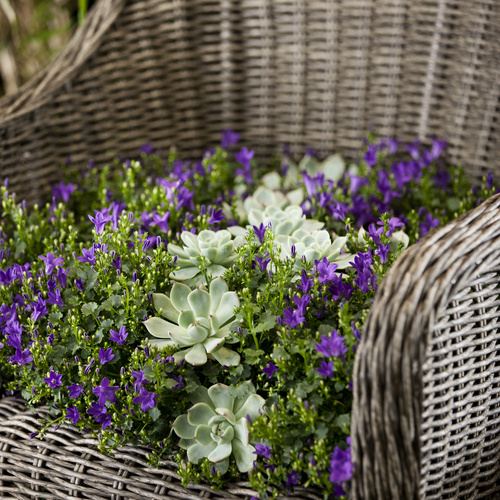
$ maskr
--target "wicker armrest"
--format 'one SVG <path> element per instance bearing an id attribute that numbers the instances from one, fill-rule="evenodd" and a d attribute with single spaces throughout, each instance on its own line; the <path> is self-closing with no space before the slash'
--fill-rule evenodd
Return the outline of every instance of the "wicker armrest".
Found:
<path id="1" fill-rule="evenodd" d="M 354 499 L 391 499 L 496 498 L 500 491 L 500 336 L 497 324 L 500 313 L 500 195 L 496 195 L 480 206 L 426 237 L 403 254 L 383 280 L 367 320 L 363 342 L 356 358 L 352 434 L 355 466 Z"/>

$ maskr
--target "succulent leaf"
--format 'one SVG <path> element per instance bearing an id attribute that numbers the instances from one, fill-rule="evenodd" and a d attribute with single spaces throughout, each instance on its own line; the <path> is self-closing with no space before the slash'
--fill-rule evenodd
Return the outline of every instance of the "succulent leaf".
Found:
<path id="1" fill-rule="evenodd" d="M 168 296 L 158 293 L 153 293 L 153 304 L 156 310 L 159 311 L 161 310 L 161 315 L 167 319 L 171 321 L 177 321 L 178 312 L 173 306 Z"/>
<path id="2" fill-rule="evenodd" d="M 187 453 L 188 459 L 191 463 L 197 464 L 201 458 L 206 458 L 217 448 L 217 443 L 213 442 L 205 446 L 199 443 L 194 444 L 187 449 Z"/>
<path id="3" fill-rule="evenodd" d="M 220 347 L 220 348 L 211 352 L 210 355 L 214 357 L 221 365 L 226 366 L 237 366 L 240 361 L 240 355 L 237 353 L 225 347 Z"/>
<path id="4" fill-rule="evenodd" d="M 168 322 L 160 318 L 156 317 L 152 317 L 145 321 L 144 324 L 149 332 L 154 336 L 160 338 L 170 338 L 172 333 L 184 333 L 184 329 L 173 323 Z"/>
<path id="5" fill-rule="evenodd" d="M 230 292 L 226 292 L 222 297 L 220 301 L 219 306 L 216 311 L 215 314 L 221 326 L 223 325 L 228 321 L 235 316 L 234 309 L 239 306 L 239 300 L 237 294 Z"/>
<path id="6" fill-rule="evenodd" d="M 199 443 L 205 446 L 209 444 L 213 441 L 210 434 L 211 434 L 211 427 L 207 425 L 201 425 L 195 428 L 194 439 Z"/>
<path id="7" fill-rule="evenodd" d="M 196 426 L 192 425 L 188 422 L 187 415 L 183 414 L 176 418 L 173 425 L 174 430 L 179 437 L 187 439 L 191 439 L 195 437 L 195 434 L 198 428 Z"/>
<path id="8" fill-rule="evenodd" d="M 217 416 L 215 412 L 208 404 L 204 403 L 196 403 L 189 411 L 188 409 L 187 419 L 190 424 L 196 426 L 203 425 L 207 425 L 211 418 Z"/>
<path id="9" fill-rule="evenodd" d="M 260 396 L 256 394 L 251 394 L 248 398 L 243 405 L 235 415 L 236 421 L 248 415 L 251 420 L 255 419 L 257 417 L 265 402 L 265 400 Z"/>
<path id="10" fill-rule="evenodd" d="M 236 462 L 239 471 L 243 473 L 243 472 L 247 472 L 252 469 L 255 458 L 254 451 L 255 453 L 255 448 L 250 445 L 244 445 L 238 438 L 234 438 L 232 442 L 232 449 Z"/>
<path id="11" fill-rule="evenodd" d="M 189 309 L 189 304 L 187 300 L 188 295 L 191 293 L 191 289 L 187 285 L 179 283 L 174 283 L 171 291 L 170 298 L 171 302 L 175 309 L 177 309 L 180 313 L 184 310 Z"/>
<path id="12" fill-rule="evenodd" d="M 231 455 L 232 449 L 231 442 L 219 442 L 216 447 L 208 456 L 209 460 L 216 463 L 223 460 L 227 458 Z"/>
<path id="13" fill-rule="evenodd" d="M 210 297 L 209 293 L 204 290 L 196 289 L 187 295 L 187 300 L 189 307 L 193 312 L 196 318 L 207 318 L 210 313 Z"/>
<path id="14" fill-rule="evenodd" d="M 230 394 L 227 386 L 223 384 L 219 383 L 212 386 L 208 389 L 208 394 L 212 401 L 215 408 L 223 408 L 228 409 L 232 411 L 234 398 Z"/>
<path id="15" fill-rule="evenodd" d="M 197 343 L 190 349 L 186 352 L 185 356 L 185 360 L 189 363 L 195 366 L 205 364 L 207 361 L 207 352 L 202 344 Z"/>

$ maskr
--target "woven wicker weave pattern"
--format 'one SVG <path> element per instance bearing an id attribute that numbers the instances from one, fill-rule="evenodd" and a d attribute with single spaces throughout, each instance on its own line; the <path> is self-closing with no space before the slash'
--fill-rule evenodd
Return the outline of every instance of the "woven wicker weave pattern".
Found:
<path id="1" fill-rule="evenodd" d="M 19 93 L 0 100 L 0 174 L 10 178 L 10 189 L 31 203 L 39 201 L 59 175 L 60 165 L 69 155 L 79 169 L 91 158 L 101 165 L 118 154 L 133 155 L 147 141 L 166 151 L 174 144 L 185 157 L 198 158 L 203 149 L 218 142 L 221 129 L 232 128 L 241 133 L 244 142 L 266 158 L 286 142 L 297 155 L 310 146 L 324 153 L 342 149 L 347 158 L 357 158 L 365 128 L 407 141 L 432 135 L 449 140 L 449 160 L 463 164 L 471 178 L 477 181 L 489 169 L 500 175 L 499 97 L 500 93 L 500 1 L 458 0 L 100 0 L 65 51 L 44 73 L 27 84 Z M 355 397 L 353 413 L 354 498 L 466 498 L 473 489 L 487 499 L 497 494 L 499 446 L 497 437 L 498 385 L 496 352 L 497 290 L 499 206 L 498 197 L 450 226 L 430 235 L 403 256 L 381 286 L 366 327 L 364 344 L 357 355 Z M 252 493 L 242 483 L 215 494 L 205 486 L 182 489 L 173 465 L 168 463 L 161 470 L 145 469 L 147 449 L 128 447 L 112 459 L 97 452 L 96 443 L 64 426 L 40 443 L 27 436 L 38 428 L 33 415 L 22 414 L 22 404 L 7 400 L 0 404 L 0 495 L 13 498 L 248 498 Z M 320 498 L 312 492 L 298 490 L 298 498 Z"/>
<path id="2" fill-rule="evenodd" d="M 354 458 L 357 462 L 354 497 L 364 499 L 395 498 L 496 498 L 500 493 L 500 449 L 499 414 L 500 358 L 498 321 L 500 298 L 500 194 L 445 227 L 435 231 L 407 250 L 393 266 L 382 283 L 366 323 L 364 339 L 356 358 L 352 433 Z"/>
<path id="3" fill-rule="evenodd" d="M 47 432 L 45 440 L 30 439 L 30 434 L 41 428 L 37 418 L 48 415 L 46 408 L 40 408 L 33 416 L 21 401 L 5 397 L 0 403 L 0 497 L 6 498 L 50 500 L 64 498 L 87 498 L 95 500 L 169 500 L 177 498 L 185 500 L 198 500 L 202 498 L 217 500 L 248 500 L 257 494 L 244 482 L 226 485 L 223 491 L 218 492 L 205 485 L 190 485 L 187 489 L 183 488 L 176 473 L 177 467 L 173 462 L 163 461 L 159 469 L 147 467 L 148 448 L 141 446 L 130 446 L 116 449 L 114 459 L 98 451 L 97 440 L 87 435 L 81 435 L 75 427 L 63 425 L 56 431 Z M 321 500 L 322 496 L 316 492 L 300 488 L 290 496 L 298 500 Z"/>
<path id="4" fill-rule="evenodd" d="M 296 154 L 311 146 L 323 152 L 341 149 L 349 159 L 357 157 L 366 128 L 370 126 L 379 133 L 407 140 L 435 135 L 450 140 L 449 160 L 462 163 L 476 179 L 483 176 L 488 168 L 500 170 L 500 147 L 496 130 L 499 111 L 500 79 L 500 4 L 495 0 L 472 2 L 468 0 L 436 1 L 360 0 L 345 2 L 329 0 L 101 0 L 68 48 L 46 72 L 27 85 L 20 93 L 0 101 L 0 162 L 2 175 L 10 176 L 12 188 L 31 201 L 48 190 L 47 179 L 55 177 L 60 164 L 70 155 L 77 164 L 92 158 L 99 164 L 108 161 L 114 156 L 135 154 L 142 143 L 151 142 L 164 150 L 175 144 L 183 154 L 193 158 L 218 141 L 220 130 L 234 127 L 261 156 L 268 156 L 284 143 L 289 143 Z"/>

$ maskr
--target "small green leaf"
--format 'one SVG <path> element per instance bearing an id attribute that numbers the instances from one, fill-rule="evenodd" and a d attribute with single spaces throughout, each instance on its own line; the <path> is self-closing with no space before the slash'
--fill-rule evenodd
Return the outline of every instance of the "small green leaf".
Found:
<path id="1" fill-rule="evenodd" d="M 86 316 L 92 314 L 97 310 L 98 306 L 95 302 L 88 302 L 90 303 L 85 303 L 82 307 L 81 312 L 82 310 L 82 314 Z"/>
<path id="2" fill-rule="evenodd" d="M 148 412 L 152 419 L 154 421 L 158 420 L 161 414 L 160 410 L 155 406 L 155 407 L 149 409 Z"/>
<path id="3" fill-rule="evenodd" d="M 244 349 L 243 353 L 245 357 L 245 360 L 248 364 L 253 365 L 260 363 L 260 358 L 265 354 L 263 350 L 257 350 L 249 348 L 245 349 Z"/>

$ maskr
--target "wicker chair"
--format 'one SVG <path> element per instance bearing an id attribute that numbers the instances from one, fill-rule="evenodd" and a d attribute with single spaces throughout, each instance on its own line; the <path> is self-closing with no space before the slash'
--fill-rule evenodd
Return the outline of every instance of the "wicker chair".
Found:
<path id="1" fill-rule="evenodd" d="M 232 128 L 265 159 L 286 142 L 296 154 L 311 146 L 322 152 L 341 150 L 347 158 L 356 158 L 366 128 L 405 140 L 435 136 L 449 140 L 448 161 L 462 164 L 472 180 L 477 181 L 489 170 L 500 174 L 499 98 L 500 94 L 500 2 L 459 0 L 200 0 L 100 0 L 64 52 L 51 65 L 16 94 L 0 100 L 0 173 L 9 177 L 11 190 L 34 204 L 50 191 L 50 183 L 58 178 L 59 165 L 70 155 L 76 165 L 93 158 L 99 166 L 120 154 L 132 155 L 147 141 L 166 151 L 173 145 L 191 159 L 219 140 L 220 130 Z M 357 356 L 352 431 L 354 462 L 353 497 L 357 499 L 470 498 L 500 498 L 498 417 L 500 413 L 497 317 L 500 252 L 497 236 L 500 230 L 499 198 L 495 198 L 450 225 L 431 234 L 404 254 L 383 282 L 366 325 L 363 344 Z M 0 402 L 0 494 L 6 498 L 182 499 L 211 498 L 248 498 L 254 494 L 245 483 L 229 485 L 222 493 L 201 485 L 182 488 L 173 463 L 158 470 L 146 468 L 145 447 L 125 447 L 113 459 L 98 452 L 95 441 L 65 425 L 42 441 L 28 439 L 37 427 L 36 416 L 26 412 L 20 402 L 7 398 Z M 293 494 L 299 498 L 321 499 L 321 492 L 299 490 Z"/>

